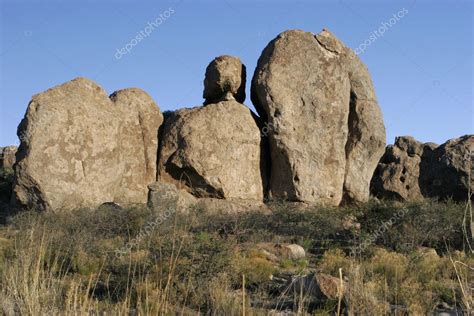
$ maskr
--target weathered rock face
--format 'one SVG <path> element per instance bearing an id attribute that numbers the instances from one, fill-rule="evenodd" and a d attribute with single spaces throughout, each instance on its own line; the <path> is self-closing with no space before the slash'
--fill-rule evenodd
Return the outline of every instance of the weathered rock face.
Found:
<path id="1" fill-rule="evenodd" d="M 347 142 L 345 147 L 346 157 L 346 170 L 344 184 L 344 200 L 348 202 L 364 202 L 368 201 L 370 193 L 370 182 L 379 161 L 385 150 L 386 138 L 385 128 L 381 111 L 376 98 L 371 78 L 366 66 L 362 63 L 358 57 L 353 58 L 349 58 L 350 62 L 348 62 L 351 91 L 350 109 L 348 122 L 349 126 L 349 133 Z"/>
<path id="2" fill-rule="evenodd" d="M 378 197 L 387 198 L 395 198 L 403 200 L 419 200 L 423 198 L 422 191 L 420 187 L 420 166 L 424 152 L 429 153 L 432 149 L 429 145 L 427 146 L 415 140 L 413 137 L 406 136 L 404 137 L 397 137 L 394 145 L 389 145 L 374 174 L 371 185 L 373 193 Z"/>
<path id="3" fill-rule="evenodd" d="M 215 103 L 223 101 L 235 100 L 240 103 L 244 103 L 245 97 L 246 69 L 238 57 L 224 55 L 216 58 L 208 65 L 205 76 L 203 97 L 205 98 L 205 104 Z"/>
<path id="4" fill-rule="evenodd" d="M 0 169 L 3 168 L 12 168 L 16 160 L 15 157 L 17 151 L 17 147 L 15 146 L 9 146 L 5 147 L 0 147 Z"/>
<path id="5" fill-rule="evenodd" d="M 14 200 L 21 205 L 39 210 L 55 210 L 85 207 L 95 207 L 105 202 L 146 203 L 147 187 L 154 175 L 153 156 L 156 160 L 158 128 L 162 120 L 161 114 L 154 103 L 145 93 L 135 89 L 119 91 L 110 99 L 104 90 L 92 81 L 82 78 L 78 78 L 34 96 L 18 129 L 21 144 L 15 169 Z"/>
<path id="6" fill-rule="evenodd" d="M 385 144 L 385 131 L 381 114 L 367 69 L 356 56 L 327 30 L 317 35 L 297 30 L 282 33 L 265 48 L 259 60 L 252 82 L 252 100 L 258 112 L 271 128 L 269 137 L 272 165 L 269 189 L 271 197 L 308 202 L 321 202 L 336 205 L 340 203 L 344 195 L 347 201 L 366 201 L 369 196 L 369 183 L 374 170 L 383 152 Z"/>
<path id="7" fill-rule="evenodd" d="M 449 140 L 435 149 L 430 157 L 421 166 L 422 179 L 425 187 L 424 192 L 425 196 L 433 197 L 446 198 L 451 197 L 456 200 L 467 200 L 469 192 L 474 192 L 474 135 L 467 135 L 459 138 Z"/>
<path id="8" fill-rule="evenodd" d="M 265 48 L 259 60 L 252 84 L 252 100 L 261 117 L 268 119 L 268 123 L 272 128 L 269 135 L 272 165 L 270 184 L 270 193 L 273 198 L 312 202 L 321 201 L 337 204 L 341 201 L 345 166 L 345 154 L 344 147 L 347 139 L 348 129 L 347 120 L 349 112 L 349 79 L 338 59 L 337 55 L 328 51 L 318 43 L 313 34 L 300 31 L 289 31 L 281 34 Z"/>
<path id="9" fill-rule="evenodd" d="M 372 191 L 376 196 L 389 198 L 394 197 L 404 200 L 414 201 L 425 197 L 434 198 L 452 198 L 456 200 L 468 200 L 468 192 L 474 190 L 472 153 L 474 149 L 474 135 L 467 135 L 462 137 L 450 140 L 439 146 L 432 143 L 421 143 L 410 137 L 397 137 L 394 145 L 389 145 L 374 174 L 372 181 Z"/>
<path id="10" fill-rule="evenodd" d="M 112 94 L 110 98 L 121 111 L 121 131 L 120 136 L 121 160 L 124 170 L 122 174 L 119 192 L 116 192 L 114 201 L 121 203 L 144 203 L 147 199 L 147 185 L 156 180 L 157 170 L 158 131 L 163 121 L 163 117 L 158 107 L 149 95 L 141 89 L 132 88 L 118 91 Z"/>
<path id="11" fill-rule="evenodd" d="M 174 183 L 179 187 L 183 187 L 197 197 L 208 197 L 232 199 L 239 199 L 262 200 L 264 191 L 262 159 L 262 141 L 259 128 L 253 115 L 247 107 L 235 101 L 226 101 L 195 108 L 179 110 L 171 114 L 165 121 L 160 148 L 159 167 L 159 181 Z"/>

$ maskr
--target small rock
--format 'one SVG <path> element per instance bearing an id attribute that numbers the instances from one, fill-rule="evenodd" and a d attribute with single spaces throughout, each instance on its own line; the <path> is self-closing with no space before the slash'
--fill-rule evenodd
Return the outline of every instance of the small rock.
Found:
<path id="1" fill-rule="evenodd" d="M 102 204 L 98 207 L 99 212 L 100 211 L 106 210 L 119 211 L 123 209 L 118 203 L 112 202 L 106 202 Z"/>
<path id="2" fill-rule="evenodd" d="M 358 222 L 356 217 L 352 215 L 348 215 L 343 218 L 343 222 L 342 224 L 344 229 L 349 230 L 351 230 L 360 231 L 361 227 L 361 224 Z"/>
<path id="3" fill-rule="evenodd" d="M 216 58 L 207 66 L 204 83 L 204 91 L 203 96 L 205 99 L 205 104 L 216 103 L 222 101 L 234 100 L 240 103 L 244 103 L 245 97 L 246 69 L 238 57 L 224 55 Z"/>
<path id="4" fill-rule="evenodd" d="M 154 182 L 148 186 L 149 191 L 148 194 L 148 200 L 147 204 L 148 208 L 157 213 L 162 213 L 166 211 L 172 211 L 187 212 L 188 208 L 196 203 L 196 199 L 190 194 L 183 190 L 179 190 L 175 185 L 167 183 L 159 182 Z"/>
<path id="5" fill-rule="evenodd" d="M 280 261 L 284 259 L 296 260 L 305 259 L 306 255 L 304 248 L 299 245 L 295 244 L 281 243 L 260 243 L 255 246 L 266 256 L 268 260 L 273 261 Z"/>
<path id="6" fill-rule="evenodd" d="M 416 253 L 420 256 L 424 258 L 434 259 L 435 260 L 440 258 L 436 250 L 432 248 L 426 247 L 421 247 L 421 246 L 416 249 Z"/>
<path id="7" fill-rule="evenodd" d="M 347 295 L 348 289 L 348 285 L 346 281 L 342 281 L 342 288 L 340 279 L 323 273 L 309 273 L 311 274 L 303 275 L 291 276 L 286 283 L 281 289 L 283 291 L 288 295 L 302 295 L 305 297 L 309 297 L 313 300 L 320 302 L 328 299 L 337 300 L 341 295 L 343 296 Z"/>

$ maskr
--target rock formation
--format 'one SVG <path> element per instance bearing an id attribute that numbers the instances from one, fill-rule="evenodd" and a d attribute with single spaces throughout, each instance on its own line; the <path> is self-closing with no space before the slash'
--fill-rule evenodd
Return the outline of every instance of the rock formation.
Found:
<path id="1" fill-rule="evenodd" d="M 18 204 L 39 210 L 56 210 L 86 207 L 95 207 L 105 202 L 138 203 L 145 203 L 147 196 L 147 185 L 154 180 L 157 145 L 157 133 L 163 117 L 156 105 L 147 94 L 137 89 L 123 90 L 113 94 L 111 100 L 102 88 L 88 79 L 79 78 L 33 96 L 24 118 L 18 127 L 18 135 L 21 141 L 15 170 L 14 193 L 14 201 Z"/>
<path id="2" fill-rule="evenodd" d="M 245 68 L 237 57 L 226 56 L 216 57 L 207 68 L 204 83 L 205 106 L 179 110 L 170 114 L 166 119 L 163 129 L 163 135 L 160 146 L 159 168 L 159 180 L 174 183 L 178 186 L 182 186 L 196 197 L 205 197 L 233 199 L 263 200 L 265 183 L 265 176 L 263 142 L 257 122 L 257 117 L 244 105 L 235 100 L 244 101 L 245 77 Z"/>
<path id="3" fill-rule="evenodd" d="M 345 196 L 345 201 L 366 201 L 369 196 L 369 183 L 374 170 L 383 152 L 385 144 L 385 131 L 381 113 L 377 103 L 370 77 L 367 70 L 358 57 L 329 32 L 325 31 L 317 35 L 299 30 L 285 31 L 268 44 L 260 57 L 252 82 L 252 100 L 258 112 L 270 127 L 269 138 L 272 165 L 269 188 L 271 197 L 295 201 L 316 202 L 338 205 Z"/>
<path id="4" fill-rule="evenodd" d="M 12 168 L 16 160 L 15 156 L 17 151 L 17 147 L 15 146 L 9 146 L 5 147 L 0 147 L 0 169 L 7 168 Z"/>
<path id="5" fill-rule="evenodd" d="M 389 145 L 378 166 L 374 174 L 371 184 L 373 193 L 378 197 L 393 198 L 404 200 L 419 200 L 423 198 L 422 189 L 420 186 L 420 165 L 424 155 L 429 155 L 436 146 L 433 144 L 424 144 L 415 140 L 413 137 L 405 136 L 403 137 L 397 137 L 394 145 Z"/>
<path id="6" fill-rule="evenodd" d="M 241 62 L 239 58 L 225 55 L 214 59 L 207 67 L 205 75 L 203 96 L 205 99 L 205 104 L 215 103 L 226 100 L 235 100 L 240 103 L 245 102 L 246 70 L 245 66 Z"/>
<path id="7" fill-rule="evenodd" d="M 118 91 L 112 94 L 110 98 L 121 111 L 121 130 L 120 137 L 121 159 L 124 170 L 121 176 L 120 190 L 115 194 L 114 201 L 121 203 L 144 203 L 147 199 L 147 185 L 156 181 L 157 169 L 158 131 L 163 121 L 163 117 L 159 109 L 153 100 L 147 93 L 140 89 L 133 88 Z"/>
<path id="8" fill-rule="evenodd" d="M 385 127 L 368 70 L 355 54 L 326 29 L 317 35 L 299 30 L 285 31 L 269 43 L 260 56 L 252 81 L 252 99 L 260 118 L 243 104 L 245 100 L 246 69 L 238 57 L 220 55 L 207 66 L 204 82 L 204 106 L 168 112 L 164 123 L 160 110 L 148 94 L 136 88 L 117 91 L 109 97 L 103 89 L 90 80 L 78 78 L 34 96 L 18 129 L 21 144 L 16 155 L 12 200 L 17 205 L 40 210 L 56 210 L 109 205 L 147 204 L 153 211 L 162 212 L 170 206 L 185 211 L 190 206 L 208 208 L 220 212 L 225 209 L 232 213 L 249 209 L 249 202 L 264 210 L 263 202 L 267 197 L 298 202 L 338 205 L 342 202 L 364 202 L 368 200 L 370 188 L 376 196 L 416 201 L 426 197 L 465 199 L 473 188 L 472 168 L 473 134 L 451 140 L 440 146 L 431 143 L 423 144 L 410 137 L 400 137 L 385 150 Z M 0 148 L 0 167 L 10 168 L 15 162 L 15 147 Z"/>
<path id="9" fill-rule="evenodd" d="M 468 199 L 468 194 L 474 192 L 474 135 L 467 135 L 449 140 L 435 149 L 432 155 L 421 167 L 422 179 L 425 187 L 424 192 L 425 196 L 432 197 L 448 198 L 451 197 L 456 200 L 464 200 Z"/>
<path id="10" fill-rule="evenodd" d="M 183 186 L 191 193 L 197 197 L 207 197 L 233 199 L 263 200 L 264 190 L 262 160 L 262 140 L 260 136 L 260 132 L 254 117 L 249 109 L 236 101 L 224 101 L 190 109 L 182 109 L 171 114 L 165 121 L 160 149 L 159 168 L 159 180 L 174 183 L 178 186 Z"/>
<path id="11" fill-rule="evenodd" d="M 371 184 L 372 193 L 378 197 L 393 198 L 409 201 L 419 200 L 425 198 L 453 198 L 457 200 L 467 200 L 468 192 L 474 190 L 473 170 L 473 166 L 471 153 L 474 149 L 474 135 L 467 135 L 462 137 L 450 140 L 439 146 L 432 143 L 422 143 L 417 141 L 412 137 L 397 137 L 394 145 L 389 145 L 374 174 Z"/>

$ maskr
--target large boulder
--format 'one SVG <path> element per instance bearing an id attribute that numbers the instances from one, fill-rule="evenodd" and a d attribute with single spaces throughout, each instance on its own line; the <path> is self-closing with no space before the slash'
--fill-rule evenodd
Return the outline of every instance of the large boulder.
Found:
<path id="1" fill-rule="evenodd" d="M 395 198 L 407 201 L 413 201 L 428 198 L 446 199 L 451 198 L 458 201 L 467 200 L 470 193 L 474 190 L 473 167 L 474 135 L 468 135 L 452 139 L 439 146 L 432 143 L 422 143 L 409 136 L 397 137 L 394 145 L 389 145 L 374 174 L 371 184 L 371 189 L 374 195 L 385 198 Z"/>
<path id="2" fill-rule="evenodd" d="M 143 203 L 147 201 L 147 185 L 156 181 L 157 171 L 158 131 L 163 121 L 163 117 L 159 109 L 151 97 L 141 89 L 133 88 L 116 91 L 111 95 L 110 99 L 121 112 L 122 126 L 120 136 L 121 160 L 123 165 L 123 169 L 119 191 L 115 195 L 114 201 L 121 203 Z"/>
<path id="3" fill-rule="evenodd" d="M 234 199 L 263 200 L 265 172 L 262 162 L 262 141 L 259 128 L 253 114 L 246 106 L 235 101 L 225 101 L 191 109 L 184 109 L 171 113 L 165 120 L 161 142 L 158 171 L 160 181 L 172 183 L 184 188 L 196 197 L 206 197 Z"/>
<path id="4" fill-rule="evenodd" d="M 86 207 L 95 207 L 105 202 L 136 203 L 145 203 L 147 196 L 147 185 L 154 180 L 157 145 L 157 133 L 163 117 L 156 105 L 147 94 L 137 89 L 124 90 L 114 93 L 111 100 L 104 90 L 95 83 L 87 79 L 79 78 L 33 96 L 24 118 L 18 127 L 18 135 L 21 141 L 15 170 L 14 193 L 13 201 L 17 204 L 39 210 L 56 210 Z"/>
<path id="5" fill-rule="evenodd" d="M 324 31 L 317 35 L 299 30 L 285 31 L 268 44 L 260 57 L 252 82 L 252 100 L 258 112 L 270 127 L 269 138 L 272 165 L 269 188 L 271 197 L 295 201 L 316 202 L 338 205 L 344 197 L 346 201 L 368 201 L 370 179 L 384 150 L 385 142 L 385 131 L 381 112 L 376 99 L 370 77 L 366 68 L 354 53 L 328 31 Z"/>
<path id="6" fill-rule="evenodd" d="M 433 149 L 437 145 L 424 144 L 409 136 L 397 137 L 394 145 L 387 146 L 387 149 L 375 171 L 371 184 L 372 191 L 374 195 L 380 198 L 395 198 L 401 200 L 419 200 L 423 198 L 422 186 L 420 186 L 420 166 L 424 155 L 430 155 Z"/>
<path id="7" fill-rule="evenodd" d="M 226 100 L 235 100 L 240 103 L 244 103 L 245 99 L 246 67 L 241 62 L 239 58 L 232 56 L 224 55 L 215 58 L 207 67 L 205 75 L 203 96 L 205 99 L 205 104 L 215 103 Z"/>
<path id="8" fill-rule="evenodd" d="M 17 147 L 15 146 L 9 146 L 5 147 L 0 147 L 0 169 L 11 169 L 13 166 L 16 160 L 15 156 L 17 151 Z"/>
<path id="9" fill-rule="evenodd" d="M 469 194 L 474 193 L 474 135 L 466 135 L 459 138 L 449 140 L 434 150 L 432 155 L 421 167 L 422 179 L 425 186 L 424 190 L 427 197 L 452 198 L 459 201 L 470 199 Z"/>

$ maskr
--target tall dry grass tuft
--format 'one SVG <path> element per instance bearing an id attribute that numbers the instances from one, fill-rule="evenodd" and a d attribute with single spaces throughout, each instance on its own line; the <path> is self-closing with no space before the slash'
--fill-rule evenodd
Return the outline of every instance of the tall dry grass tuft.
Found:
<path id="1" fill-rule="evenodd" d="M 74 282 L 69 280 L 67 276 L 69 268 L 65 262 L 61 262 L 58 257 L 50 257 L 50 240 L 45 226 L 31 229 L 23 234 L 17 234 L 14 238 L 12 251 L 6 260 L 1 276 L 1 296 L 0 305 L 3 313 L 7 315 L 21 314 L 27 315 L 56 313 L 63 309 L 69 302 L 64 300 L 66 296 L 73 304 L 67 306 L 69 311 L 89 311 L 93 306 L 87 291 L 85 291 Z"/>

